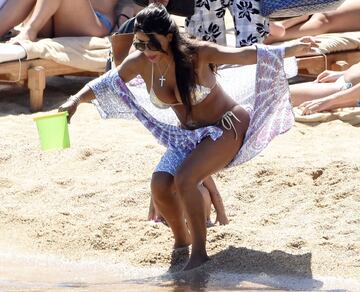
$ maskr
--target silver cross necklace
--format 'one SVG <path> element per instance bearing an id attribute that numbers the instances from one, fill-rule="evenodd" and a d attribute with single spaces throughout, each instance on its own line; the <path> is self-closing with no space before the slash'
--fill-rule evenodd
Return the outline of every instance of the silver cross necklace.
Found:
<path id="1" fill-rule="evenodd" d="M 159 80 L 160 82 L 160 87 L 163 87 L 166 80 L 165 76 L 166 76 L 167 73 L 170 66 L 170 64 L 169 62 L 164 72 L 162 73 L 160 69 L 159 63 L 156 63 L 158 70 L 160 74 Z"/>

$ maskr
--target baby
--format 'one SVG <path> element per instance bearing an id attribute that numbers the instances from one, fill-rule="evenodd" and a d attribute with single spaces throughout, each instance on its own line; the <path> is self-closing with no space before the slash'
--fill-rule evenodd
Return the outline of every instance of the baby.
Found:
<path id="1" fill-rule="evenodd" d="M 226 215 L 225 210 L 222 199 L 217 188 L 213 180 L 210 176 L 203 181 L 203 183 L 199 187 L 204 201 L 204 205 L 206 217 L 206 223 L 208 227 L 212 226 L 217 223 L 221 225 L 228 225 L 229 221 Z M 148 220 L 152 220 L 156 222 L 161 222 L 167 225 L 165 219 L 158 212 L 156 207 L 151 198 L 148 215 Z M 216 213 L 216 218 L 213 224 L 210 217 L 211 213 L 211 205 L 213 205 L 215 209 Z"/>

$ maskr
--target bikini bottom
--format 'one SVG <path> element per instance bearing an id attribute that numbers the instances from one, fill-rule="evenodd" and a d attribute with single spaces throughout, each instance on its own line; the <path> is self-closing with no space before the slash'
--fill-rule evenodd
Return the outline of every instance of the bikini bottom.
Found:
<path id="1" fill-rule="evenodd" d="M 109 33 L 112 31 L 113 27 L 112 23 L 111 22 L 105 15 L 101 13 L 96 11 L 95 13 L 96 15 L 104 26 L 108 29 Z"/>
<path id="2" fill-rule="evenodd" d="M 169 147 L 164 154 L 160 160 L 160 161 L 153 172 L 165 172 L 170 174 L 174 176 L 178 168 L 188 156 L 192 151 L 187 150 L 183 149 Z M 216 126 L 222 125 L 223 129 L 230 131 L 234 131 L 234 136 L 236 140 L 239 137 L 234 124 L 235 123 L 240 121 L 232 111 L 227 111 L 222 117 L 216 124 Z"/>

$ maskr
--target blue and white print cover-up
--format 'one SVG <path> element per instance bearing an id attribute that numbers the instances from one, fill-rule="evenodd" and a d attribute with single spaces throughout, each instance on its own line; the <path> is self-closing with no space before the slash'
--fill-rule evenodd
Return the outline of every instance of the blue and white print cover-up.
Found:
<path id="1" fill-rule="evenodd" d="M 219 70 L 218 81 L 231 97 L 249 113 L 250 123 L 242 147 L 228 166 L 234 166 L 250 160 L 262 151 L 274 137 L 290 129 L 294 123 L 294 118 L 290 101 L 288 82 L 284 67 L 284 47 L 273 47 L 257 45 L 257 65 L 235 67 Z M 151 104 L 144 81 L 139 78 L 125 84 L 115 69 L 88 83 L 96 98 L 93 102 L 97 108 L 102 118 L 110 118 L 137 119 L 152 133 L 159 143 L 168 148 L 155 171 L 163 171 L 174 175 L 177 168 L 198 144 L 207 136 L 216 141 L 224 132 L 218 126 L 207 126 L 192 130 L 183 129 L 177 126 L 179 122 L 174 112 L 170 109 L 158 109 Z"/>

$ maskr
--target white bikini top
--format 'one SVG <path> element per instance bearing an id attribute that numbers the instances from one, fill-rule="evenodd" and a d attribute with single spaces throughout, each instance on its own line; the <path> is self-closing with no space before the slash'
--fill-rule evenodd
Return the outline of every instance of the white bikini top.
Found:
<path id="1" fill-rule="evenodd" d="M 200 103 L 204 100 L 205 100 L 217 83 L 217 81 L 216 80 L 214 84 L 211 88 L 207 87 L 197 84 L 193 95 L 191 103 L 192 105 L 196 105 Z M 162 109 L 166 109 L 172 106 L 178 105 L 182 105 L 182 102 L 172 104 L 166 103 L 160 100 L 157 96 L 153 89 L 153 84 L 154 66 L 152 62 L 152 71 L 151 82 L 151 86 L 149 94 L 150 96 L 150 100 L 155 107 Z"/>

